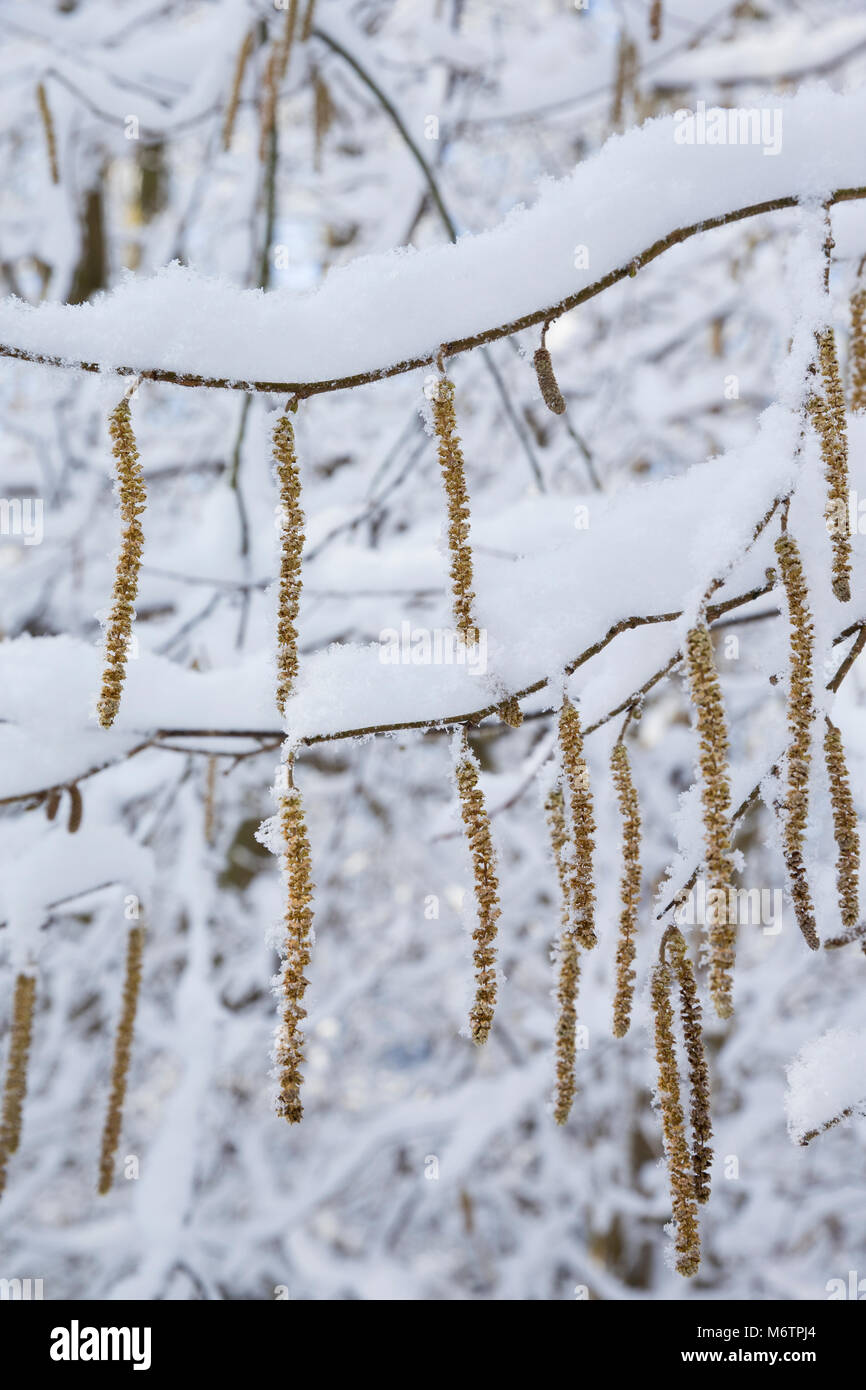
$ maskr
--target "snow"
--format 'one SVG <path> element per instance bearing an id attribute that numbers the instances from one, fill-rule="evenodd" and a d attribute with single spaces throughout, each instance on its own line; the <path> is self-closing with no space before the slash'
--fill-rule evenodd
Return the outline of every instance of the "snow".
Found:
<path id="1" fill-rule="evenodd" d="M 767 26 L 768 33 L 753 33 L 743 39 L 704 46 L 699 51 L 679 53 L 664 60 L 653 72 L 653 80 L 657 86 L 679 87 L 691 83 L 728 83 L 765 82 L 774 77 L 793 77 L 806 72 L 811 73 L 850 55 L 853 50 L 866 44 L 866 17 L 852 14 L 828 19 L 817 26 L 811 17 L 796 15 L 787 20 Z"/>
<path id="2" fill-rule="evenodd" d="M 829 1125 L 846 1111 L 866 1114 L 866 1030 L 834 1028 L 804 1045 L 788 1068 L 788 1085 L 786 1103 L 789 1130 L 795 1142 L 801 1142 L 814 1131 Z"/>
<path id="3" fill-rule="evenodd" d="M 734 1018 L 722 1027 L 705 1004 L 716 1151 L 713 1200 L 700 1216 L 706 1259 L 698 1286 L 679 1287 L 661 1258 L 671 1199 L 649 1100 L 655 1081 L 647 984 L 662 927 L 653 899 L 686 881 L 704 857 L 695 718 L 681 668 L 655 683 L 627 737 L 643 825 L 633 1029 L 611 1038 L 623 830 L 608 758 L 628 701 L 674 659 L 712 581 L 714 602 L 764 586 L 780 516 L 750 542 L 772 499 L 793 487 L 788 523 L 801 548 L 815 624 L 815 696 L 842 730 L 858 814 L 866 810 L 866 671 L 859 661 L 831 701 L 823 686 L 852 640 L 833 640 L 865 614 L 866 414 L 848 417 L 855 518 L 853 602 L 839 605 L 829 590 L 823 466 L 800 411 L 816 325 L 834 323 L 846 388 L 852 381 L 850 299 L 866 244 L 866 198 L 834 206 L 830 296 L 821 284 L 827 187 L 864 183 L 862 18 L 851 4 L 816 0 L 806 24 L 781 0 L 733 13 L 729 0 L 665 0 L 663 40 L 649 42 L 644 5 L 478 5 L 317 3 L 316 19 L 382 85 L 430 164 L 462 241 L 451 248 L 418 166 L 371 90 L 326 43 L 296 44 L 280 102 L 275 241 L 290 253 L 266 295 L 255 291 L 266 213 L 257 114 L 268 44 L 254 45 L 230 152 L 222 151 L 221 122 L 241 33 L 275 36 L 283 16 L 266 2 L 215 0 L 178 7 L 81 0 L 69 14 L 50 6 L 0 6 L 5 284 L 43 305 L 0 302 L 6 336 L 79 361 L 329 382 L 335 370 L 376 369 L 588 286 L 678 224 L 781 193 L 801 206 L 696 235 L 555 323 L 548 338 L 569 411 L 557 419 L 544 410 L 530 363 L 540 327 L 489 348 L 539 468 L 531 471 L 480 352 L 453 364 L 470 491 L 477 609 L 487 639 L 483 669 L 382 661 L 386 630 L 429 637 L 452 627 L 441 481 L 422 388 L 429 368 L 303 402 L 295 418 L 307 531 L 299 622 L 300 684 L 283 723 L 274 702 L 277 540 L 270 440 L 279 399 L 142 384 L 132 410 L 149 493 L 135 641 L 117 727 L 105 732 L 93 718 L 101 671 L 98 618 L 110 601 L 119 530 L 106 416 L 123 389 L 115 376 L 0 362 L 3 494 L 45 502 L 41 544 L 0 534 L 0 816 L 0 1060 L 6 1056 L 14 970 L 34 970 L 38 1000 L 23 1138 L 1 1206 L 9 1267 L 43 1273 L 50 1297 L 190 1299 L 538 1299 L 809 1299 L 864 1260 L 862 950 L 808 951 L 788 902 L 776 804 L 783 793 L 789 627 L 779 588 L 727 614 L 715 645 L 729 733 L 732 801 L 761 792 L 736 834 L 738 885 L 773 906 L 738 931 Z M 564 667 L 625 619 L 682 614 L 621 631 L 569 678 L 585 728 L 594 805 L 599 947 L 581 960 L 579 1092 L 568 1127 L 550 1122 L 555 1010 L 549 947 L 559 928 L 558 886 L 542 804 L 557 762 L 555 709 Z M 295 767 L 311 844 L 316 935 L 307 999 L 304 1124 L 290 1131 L 273 1119 L 269 1056 L 285 905 L 267 794 L 289 743 L 409 721 L 421 729 L 301 747 Z M 519 729 L 491 719 L 470 735 L 498 858 L 502 987 L 489 1048 L 462 1039 L 473 981 L 465 922 L 473 892 L 445 738 L 424 731 L 534 683 Z M 93 1179 L 123 981 L 129 895 L 139 898 L 148 940 L 115 1189 L 97 1200 Z M 781 114 L 782 148 L 679 145 L 675 111 L 719 98 Z M 818 716 L 805 855 L 822 940 L 842 931 Z M 103 189 L 109 294 L 84 308 L 62 306 L 84 248 L 80 197 Z M 638 49 L 637 89 L 625 102 L 623 125 L 664 109 L 671 114 L 611 140 L 611 81 L 624 28 Z M 162 140 L 165 206 L 152 220 L 138 203 L 144 151 L 123 130 L 129 114 Z M 313 162 L 312 69 L 326 82 L 337 112 L 318 165 Z M 833 86 L 760 96 L 757 82 L 824 64 Z M 62 182 L 51 186 L 34 86 L 44 80 L 55 123 Z M 789 1105 L 795 1139 L 851 1108 L 852 1117 L 804 1150 L 785 1136 L 785 1067 L 796 1053 Z M 58 816 L 48 822 L 44 790 L 63 788 Z M 80 828 L 69 834 L 74 783 L 84 803 Z"/>
<path id="4" fill-rule="evenodd" d="M 866 121 L 866 90 L 842 96 L 816 83 L 787 98 L 773 94 L 749 104 L 781 112 L 782 148 L 769 158 L 761 144 L 681 144 L 674 138 L 681 124 L 672 114 L 611 139 L 566 179 L 544 183 L 532 209 L 515 208 L 496 229 L 418 252 L 406 248 L 364 258 L 330 272 L 321 287 L 309 292 L 242 290 L 228 282 L 173 263 L 151 277 L 130 277 L 95 303 L 72 306 L 46 302 L 35 308 L 13 298 L 0 304 L 0 341 L 12 349 L 109 368 L 158 369 L 238 382 L 314 382 L 379 371 L 401 362 L 429 358 L 442 343 L 456 341 L 559 303 L 618 268 L 673 230 L 777 197 L 823 198 L 836 189 L 866 186 L 866 158 L 859 135 Z M 575 246 L 588 247 L 589 267 L 575 269 Z"/>
<path id="5" fill-rule="evenodd" d="M 449 663 L 447 645 L 438 664 L 385 661 L 385 643 L 341 643 L 303 657 L 297 691 L 286 708 L 286 731 L 293 742 L 355 729 L 454 718 L 493 703 L 505 694 L 553 677 L 625 617 L 643 618 L 686 610 L 681 622 L 655 628 L 646 641 L 629 644 L 636 656 L 603 679 L 590 667 L 584 723 L 601 717 L 672 655 L 711 580 L 731 573 L 714 602 L 761 585 L 771 554 L 766 536 L 745 559 L 739 558 L 772 499 L 791 484 L 790 419 L 784 411 L 770 410 L 752 444 L 695 466 L 680 477 L 633 487 L 590 504 L 588 528 L 575 528 L 573 498 L 544 498 L 473 528 L 480 545 L 475 558 L 479 621 L 486 636 L 486 665 Z M 94 734 L 82 748 L 98 761 L 101 746 L 114 755 L 131 740 L 162 728 L 267 731 L 279 730 L 273 699 L 273 657 L 264 649 L 210 672 L 188 669 L 143 649 L 129 664 L 120 713 L 110 734 Z M 0 795 L 34 785 L 28 740 L 20 743 L 20 730 L 29 727 L 42 742 L 40 765 L 50 766 L 51 730 L 91 729 L 101 660 L 98 648 L 73 637 L 21 637 L 0 645 L 0 718 L 18 726 L 19 742 L 9 729 L 0 778 Z M 395 547 L 404 572 L 387 567 L 390 583 L 427 584 L 436 577 L 433 561 L 438 560 L 442 597 L 438 618 L 427 616 L 425 630 L 451 627 L 444 596 L 446 560 L 427 541 L 427 549 L 415 542 L 416 570 L 408 568 L 414 546 L 406 542 Z M 857 563 L 866 569 L 866 547 L 855 537 Z M 371 555 L 355 581 L 367 584 Z M 579 670 L 574 685 L 579 694 L 587 678 Z M 328 584 L 318 566 L 315 583 L 322 589 Z M 518 553 L 513 559 L 498 549 L 509 545 Z"/>

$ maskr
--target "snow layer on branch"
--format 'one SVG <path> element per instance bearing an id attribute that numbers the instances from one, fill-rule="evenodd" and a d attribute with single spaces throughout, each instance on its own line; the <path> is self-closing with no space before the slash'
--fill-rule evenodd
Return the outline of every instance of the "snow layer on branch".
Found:
<path id="1" fill-rule="evenodd" d="M 407 721 L 431 722 L 468 713 L 556 673 L 625 618 L 693 610 L 713 578 L 731 574 L 716 600 L 761 586 L 770 554 L 767 535 L 742 559 L 757 522 L 792 478 L 791 415 L 774 408 L 765 413 L 755 442 L 693 468 L 679 477 L 627 488 L 613 499 L 591 498 L 586 529 L 576 528 L 573 497 L 539 499 L 538 516 L 525 506 L 479 527 L 520 557 L 477 553 L 478 618 L 487 636 L 486 665 L 440 662 L 386 661 L 382 642 L 336 644 L 303 660 L 297 695 L 287 705 L 287 727 L 294 738 Z M 130 664 L 121 709 L 114 730 L 88 739 L 84 758 L 111 759 L 142 733 L 159 728 L 277 730 L 272 655 L 261 651 L 234 666 L 200 673 L 144 651 Z M 51 767 L 51 742 L 58 740 L 57 758 L 68 778 L 68 730 L 90 725 L 101 660 L 98 647 L 66 636 L 19 639 L 0 644 L 0 717 L 21 730 L 29 727 L 41 746 L 38 767 Z M 597 718 L 628 695 L 673 654 L 682 638 L 683 620 L 620 636 L 628 658 L 623 662 L 595 662 L 575 677 L 576 694 L 586 688 L 585 722 Z M 4 732 L 0 796 L 34 787 L 34 764 L 26 744 L 11 727 Z M 441 554 L 442 609 L 419 620 L 431 628 L 451 625 L 444 596 L 447 559 Z M 424 579 L 430 579 L 430 552 L 417 547 Z"/>
<path id="2" fill-rule="evenodd" d="M 112 293 L 91 304 L 28 306 L 13 298 L 0 305 L 0 342 L 30 352 L 109 367 L 156 368 L 238 381 L 319 381 L 378 370 L 432 352 L 443 342 L 457 340 L 555 304 L 616 269 L 674 229 L 784 195 L 818 200 L 836 188 L 866 185 L 866 156 L 860 136 L 866 122 L 866 90 L 839 96 L 818 83 L 789 98 L 768 95 L 762 105 L 781 114 L 781 148 L 771 155 L 762 144 L 683 144 L 674 138 L 683 123 L 667 115 L 610 141 L 564 180 L 544 184 L 533 208 L 517 208 L 496 229 L 418 253 L 407 249 L 361 259 L 331 273 L 314 293 L 249 291 L 173 264 L 149 279 L 130 278 Z M 587 247 L 589 268 L 575 269 L 575 247 Z"/>
<path id="3" fill-rule="evenodd" d="M 85 823 L 75 835 L 69 835 L 60 821 L 34 839 L 26 817 L 7 838 L 0 861 L 0 921 L 12 927 L 12 956 L 18 965 L 35 958 L 39 951 L 39 929 L 53 906 L 102 886 L 113 885 L 120 895 L 133 893 L 146 903 L 150 902 L 154 878 L 153 853 L 120 829 L 101 825 L 90 827 Z"/>
<path id="4" fill-rule="evenodd" d="M 793 1139 L 799 1143 L 807 1135 L 830 1124 L 846 1111 L 866 1112 L 866 1030 L 832 1029 L 805 1045 L 788 1068 L 788 1086 L 786 1101 L 789 1130 Z"/>
<path id="5" fill-rule="evenodd" d="M 852 14 L 828 18 L 818 27 L 811 18 L 799 15 L 766 26 L 767 33 L 752 31 L 742 39 L 705 45 L 699 49 L 679 52 L 662 62 L 652 73 L 656 86 L 682 87 L 692 83 L 743 83 L 749 80 L 760 82 L 814 72 L 824 66 L 830 66 L 866 43 L 866 16 Z"/>

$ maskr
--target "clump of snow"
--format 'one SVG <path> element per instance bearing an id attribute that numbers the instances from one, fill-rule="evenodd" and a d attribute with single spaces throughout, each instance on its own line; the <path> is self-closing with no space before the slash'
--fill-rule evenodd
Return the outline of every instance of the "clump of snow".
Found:
<path id="1" fill-rule="evenodd" d="M 820 1037 L 805 1044 L 789 1067 L 786 1106 L 789 1130 L 793 1139 L 800 1142 L 846 1113 L 866 1113 L 866 1030 L 830 1029 Z"/>

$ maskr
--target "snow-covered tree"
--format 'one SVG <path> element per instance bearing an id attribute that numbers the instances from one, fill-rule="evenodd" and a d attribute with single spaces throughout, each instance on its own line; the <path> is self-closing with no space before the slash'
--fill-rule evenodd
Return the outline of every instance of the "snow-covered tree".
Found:
<path id="1" fill-rule="evenodd" d="M 866 154 L 866 19 L 853 2 L 732 4 L 711 0 L 496 0 L 172 0 L 167 4 L 0 1 L 0 278 L 0 560 L 4 576 L 0 659 L 0 1058 L 4 1069 L 0 1172 L 3 1277 L 43 1277 L 46 1299 L 823 1299 L 866 1269 L 860 819 L 866 809 L 866 547 Z"/>

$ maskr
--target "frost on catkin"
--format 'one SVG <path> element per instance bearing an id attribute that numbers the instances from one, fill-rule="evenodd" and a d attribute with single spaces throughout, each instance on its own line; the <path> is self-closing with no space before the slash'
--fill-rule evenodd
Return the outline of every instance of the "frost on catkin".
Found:
<path id="1" fill-rule="evenodd" d="M 142 470 L 131 424 L 129 401 L 124 398 L 111 414 L 109 422 L 123 529 L 115 577 L 112 606 L 106 630 L 105 655 L 101 691 L 97 707 L 99 721 L 103 728 L 111 727 L 118 711 L 125 677 L 128 650 L 131 639 L 144 538 L 140 518 L 146 508 L 146 494 Z"/>
<path id="2" fill-rule="evenodd" d="M 566 695 L 561 706 L 558 729 L 561 763 L 569 804 L 573 850 L 570 868 L 570 893 L 575 935 L 579 943 L 587 949 L 592 949 L 597 941 L 594 922 L 595 892 L 593 873 L 595 822 L 588 767 L 583 757 L 583 740 L 577 711 Z"/>
<path id="3" fill-rule="evenodd" d="M 556 1073 L 554 1116 L 556 1123 L 562 1125 L 567 1122 L 576 1090 L 575 1066 L 576 1056 L 576 1009 L 580 970 L 578 942 L 574 932 L 571 911 L 571 888 L 568 864 L 569 840 L 562 787 L 557 783 L 547 798 L 546 807 L 552 850 L 560 886 L 562 907 L 560 936 L 554 952 L 557 975 L 556 995 L 558 1011 L 555 1033 Z"/>
<path id="4" fill-rule="evenodd" d="M 629 1030 L 635 977 L 633 965 L 636 951 L 635 938 L 641 884 L 640 845 L 641 822 L 637 794 L 632 779 L 627 749 L 622 741 L 618 741 L 611 752 L 611 769 L 622 821 L 623 865 L 621 880 L 621 904 L 620 927 L 616 956 L 616 988 L 613 1011 L 613 1032 L 616 1037 L 624 1037 Z"/>
<path id="5" fill-rule="evenodd" d="M 866 410 L 866 288 L 858 288 L 851 297 L 850 367 L 851 371 L 851 411 L 856 412 Z"/>
<path id="6" fill-rule="evenodd" d="M 0 1196 L 5 1190 L 8 1160 L 19 1148 L 23 1109 L 27 1086 L 27 1074 L 35 1000 L 36 980 L 32 975 L 21 973 L 16 978 L 13 1003 L 13 1014 L 0 1123 Z"/>
<path id="7" fill-rule="evenodd" d="M 859 871 L 860 847 L 857 816 L 852 796 L 843 743 L 838 729 L 827 717 L 824 747 L 837 852 L 836 876 L 840 914 L 843 927 L 849 929 L 857 925 L 859 914 Z"/>
<path id="8" fill-rule="evenodd" d="M 695 708 L 700 744 L 700 759 L 707 884 L 708 890 L 716 890 L 715 904 L 727 903 L 732 872 L 730 825 L 731 792 L 727 759 L 728 741 L 722 693 L 713 657 L 712 640 L 707 626 L 699 625 L 689 632 L 686 643 L 688 674 L 692 701 Z M 735 957 L 736 925 L 727 921 L 727 912 L 716 907 L 709 922 L 710 972 L 710 992 L 716 1012 L 721 1019 L 733 1014 L 732 974 Z"/>
<path id="9" fill-rule="evenodd" d="M 499 715 L 503 722 L 513 728 L 517 728 L 521 726 L 523 722 L 523 713 L 518 700 L 516 696 L 509 696 L 498 709 Z"/>
<path id="10" fill-rule="evenodd" d="M 847 430 L 844 397 L 833 330 L 829 327 L 816 335 L 818 359 L 824 394 L 813 394 L 808 398 L 807 409 L 819 439 L 827 486 L 827 501 L 825 514 L 832 545 L 832 590 L 837 599 L 846 602 L 851 598 L 851 545 L 848 521 L 849 485 Z"/>
<path id="11" fill-rule="evenodd" d="M 102 1137 L 98 1190 L 101 1195 L 107 1194 L 111 1188 L 115 1156 L 119 1144 L 132 1048 L 135 1020 L 142 976 L 142 959 L 145 930 L 139 926 L 128 931 L 126 964 L 121 1013 L 115 1037 L 110 1093 Z"/>
<path id="12" fill-rule="evenodd" d="M 566 403 L 561 393 L 553 368 L 550 353 L 547 348 L 542 346 L 536 350 L 533 360 L 540 390 L 544 401 L 550 411 L 560 415 L 566 411 Z"/>
<path id="13" fill-rule="evenodd" d="M 657 1095 L 662 1121 L 663 1146 L 668 1167 L 672 1199 L 672 1212 L 675 1228 L 676 1269 L 682 1276 L 692 1276 L 697 1272 L 700 1260 L 700 1240 L 697 1218 L 697 1200 L 693 1161 L 688 1144 L 680 1092 L 680 1082 L 673 1025 L 674 1015 L 670 997 L 674 971 L 662 955 L 653 971 L 651 979 L 651 1000 L 655 1023 L 655 1049 L 658 1068 L 658 1084 Z"/>
<path id="14" fill-rule="evenodd" d="M 470 1013 L 470 1033 L 476 1043 L 484 1043 L 489 1035 L 493 1020 L 497 993 L 496 976 L 496 953 L 497 921 L 501 914 L 498 895 L 498 884 L 490 826 L 483 795 L 478 784 L 476 761 L 465 740 L 455 770 L 462 819 L 472 859 L 477 917 L 477 925 L 473 933 L 475 977 L 475 998 Z"/>
<path id="15" fill-rule="evenodd" d="M 283 714 L 298 671 L 297 622 L 302 586 L 302 554 L 304 542 L 304 513 L 300 506 L 301 486 L 294 444 L 294 431 L 288 414 L 283 414 L 274 429 L 273 448 L 280 494 L 281 546 L 277 633 L 277 707 Z"/>
<path id="16" fill-rule="evenodd" d="M 454 401 L 454 383 L 443 375 L 438 382 L 432 403 L 434 424 L 438 442 L 438 455 L 446 496 L 448 515 L 448 541 L 455 627 L 460 638 L 468 646 L 478 643 L 480 635 L 473 616 L 473 561 L 469 544 L 470 510 L 464 462 L 457 429 Z"/>
<path id="17" fill-rule="evenodd" d="M 303 1078 L 300 1068 L 304 1059 L 302 1021 L 307 1015 L 302 1003 L 308 982 L 304 973 L 311 960 L 312 897 L 311 858 L 300 792 L 290 785 L 280 796 L 278 818 L 283 847 L 282 866 L 287 892 L 284 920 L 285 932 L 284 958 L 280 981 L 282 1016 L 276 1037 L 275 1060 L 279 1078 L 277 1113 L 291 1123 L 299 1123 L 302 1117 L 301 1089 Z"/>
<path id="18" fill-rule="evenodd" d="M 790 533 L 786 531 L 777 539 L 775 547 L 789 611 L 790 637 L 790 671 L 787 707 L 787 720 L 790 738 L 786 758 L 787 787 L 784 804 L 783 849 L 797 923 L 811 950 L 819 947 L 813 908 L 803 855 L 803 848 L 808 818 L 809 781 L 811 757 L 811 727 L 815 716 L 812 689 L 814 630 L 807 599 L 807 590 L 798 548 Z"/>

